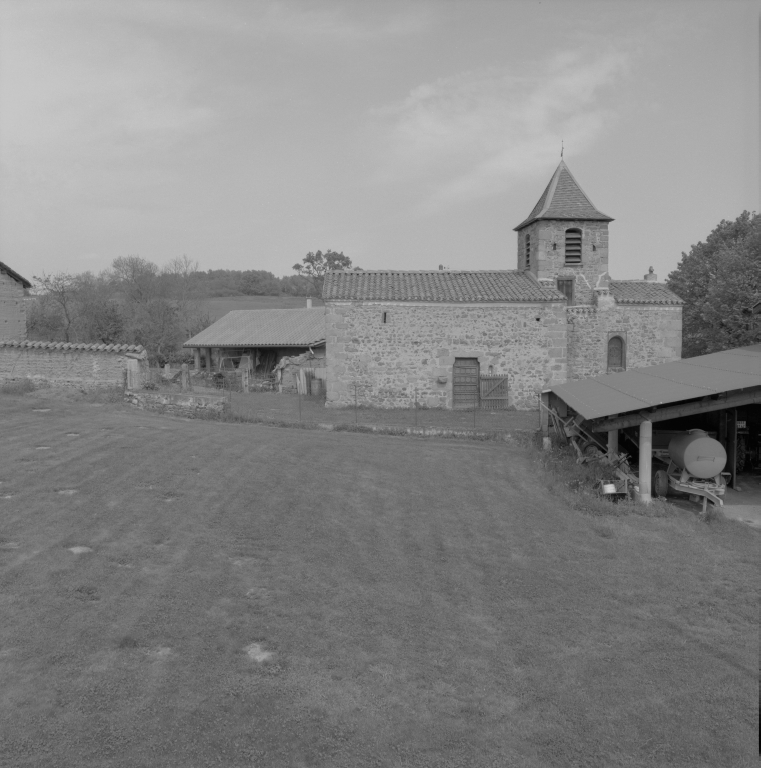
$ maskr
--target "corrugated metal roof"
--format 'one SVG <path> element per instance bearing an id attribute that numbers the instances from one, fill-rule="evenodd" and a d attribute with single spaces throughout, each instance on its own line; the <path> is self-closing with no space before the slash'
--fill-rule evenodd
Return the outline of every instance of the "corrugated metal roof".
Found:
<path id="1" fill-rule="evenodd" d="M 564 301 L 566 297 L 554 287 L 542 285 L 530 274 L 516 270 L 482 271 L 461 271 L 437 270 L 433 271 L 336 271 L 328 273 L 325 279 L 323 291 L 323 300 L 353 300 L 448 302 L 551 302 Z"/>
<path id="2" fill-rule="evenodd" d="M 622 304 L 661 304 L 680 305 L 685 302 L 663 284 L 655 282 L 638 280 L 640 281 L 611 281 L 610 290 L 617 303 Z"/>
<path id="3" fill-rule="evenodd" d="M 513 229 L 517 231 L 539 219 L 556 219 L 613 221 L 612 218 L 600 212 L 591 202 L 571 173 L 565 163 L 561 160 L 547 187 L 527 219 Z"/>
<path id="4" fill-rule="evenodd" d="M 184 347 L 266 347 L 310 346 L 325 342 L 325 308 L 304 309 L 252 310 L 236 310 L 229 312 L 210 326 L 183 344 Z"/>
<path id="5" fill-rule="evenodd" d="M 761 385 L 761 344 L 757 344 L 663 364 L 569 382 L 551 387 L 551 391 L 587 420 L 625 413 L 650 407 L 673 403 Z"/>

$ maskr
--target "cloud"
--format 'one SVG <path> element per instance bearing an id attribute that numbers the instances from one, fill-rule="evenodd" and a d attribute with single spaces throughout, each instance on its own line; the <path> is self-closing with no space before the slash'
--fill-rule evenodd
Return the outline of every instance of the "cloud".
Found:
<path id="1" fill-rule="evenodd" d="M 472 71 L 417 86 L 401 103 L 382 108 L 373 114 L 385 135 L 376 180 L 392 184 L 420 182 L 430 190 L 421 204 L 421 211 L 430 212 L 460 202 L 498 194 L 547 166 L 548 161 L 559 155 L 561 137 L 573 156 L 587 151 L 616 118 L 615 109 L 606 105 L 607 90 L 624 75 L 629 61 L 625 53 L 611 52 L 587 59 L 574 52 L 562 52 L 551 58 L 538 74 L 517 74 L 495 69 Z"/>
<path id="2" fill-rule="evenodd" d="M 98 206 L 124 205 L 128 192 L 166 183 L 168 176 L 163 168 L 171 150 L 187 139 L 208 133 L 218 120 L 214 110 L 198 96 L 192 71 L 149 38 L 133 38 L 126 42 L 109 28 L 81 27 L 69 21 L 64 27 L 48 23 L 15 26 L 14 33 L 4 35 L 0 77 L 0 153 L 3 165 L 3 192 L 12 199 L 48 197 L 60 204 L 75 197 Z"/>

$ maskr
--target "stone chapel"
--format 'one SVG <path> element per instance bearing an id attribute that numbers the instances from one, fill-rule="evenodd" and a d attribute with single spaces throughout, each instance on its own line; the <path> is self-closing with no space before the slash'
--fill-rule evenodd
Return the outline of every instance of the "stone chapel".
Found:
<path id="1" fill-rule="evenodd" d="M 517 269 L 492 271 L 454 270 L 418 271 L 338 271 L 327 274 L 322 295 L 326 305 L 327 405 L 365 404 L 386 407 L 408 407 L 414 402 L 429 407 L 472 407 L 478 404 L 485 380 L 504 382 L 502 406 L 536 410 L 541 390 L 565 381 L 667 362 L 681 358 L 682 301 L 657 280 L 653 270 L 641 280 L 615 281 L 609 275 L 608 225 L 613 219 L 596 209 L 562 160 L 529 216 L 517 226 Z"/>

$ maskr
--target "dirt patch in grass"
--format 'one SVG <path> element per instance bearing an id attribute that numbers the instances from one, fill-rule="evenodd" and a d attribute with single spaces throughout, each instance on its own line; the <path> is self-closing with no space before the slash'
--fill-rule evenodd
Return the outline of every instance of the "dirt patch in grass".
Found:
<path id="1" fill-rule="evenodd" d="M 260 643 L 251 643 L 244 649 L 248 657 L 254 661 L 261 663 L 272 659 L 274 655 L 273 653 L 264 649 Z"/>
<path id="2" fill-rule="evenodd" d="M 682 509 L 667 517 L 636 512 L 599 515 L 572 483 L 522 446 L 499 443 L 405 439 L 172 419 L 73 401 L 37 420 L 11 396 L 0 399 L 0 466 L 9 485 L 22 476 L 24 504 L 2 504 L 3 537 L 23 546 L 0 552 L 0 647 L 15 650 L 2 659 L 0 764 L 96 767 L 202 765 L 331 766 L 519 766 L 527 768 L 685 766 L 744 766 L 757 762 L 757 531 L 719 519 L 707 524 Z M 68 431 L 88 433 L 88 440 L 66 440 L 45 458 L 45 472 L 28 472 L 16 446 L 46 443 Z M 81 494 L 67 500 L 54 491 L 76 488 Z M 87 540 L 90 555 L 71 556 Z M 104 426 L 122 433 L 118 447 Z"/>

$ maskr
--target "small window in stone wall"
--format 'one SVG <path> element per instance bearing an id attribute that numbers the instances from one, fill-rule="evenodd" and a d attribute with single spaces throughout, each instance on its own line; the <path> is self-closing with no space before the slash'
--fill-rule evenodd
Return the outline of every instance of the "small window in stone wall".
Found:
<path id="1" fill-rule="evenodd" d="M 525 237 L 525 242 L 524 263 L 526 269 L 531 269 L 531 238 L 528 232 Z"/>
<path id="2" fill-rule="evenodd" d="M 607 368 L 608 372 L 615 372 L 626 370 L 625 353 L 625 343 L 621 336 L 612 336 L 608 342 L 608 355 Z"/>
<path id="3" fill-rule="evenodd" d="M 558 279 L 557 284 L 558 290 L 566 296 L 567 302 L 567 306 L 574 306 L 574 289 L 575 279 Z"/>
<path id="4" fill-rule="evenodd" d="M 580 229 L 576 228 L 572 228 L 565 231 L 565 264 L 580 264 L 582 260 L 582 234 Z"/>

